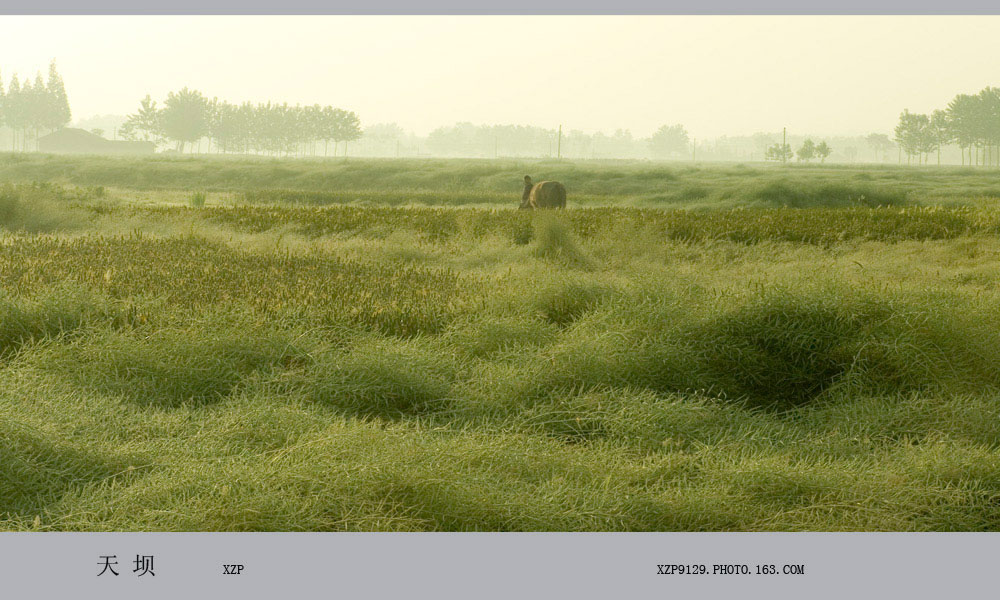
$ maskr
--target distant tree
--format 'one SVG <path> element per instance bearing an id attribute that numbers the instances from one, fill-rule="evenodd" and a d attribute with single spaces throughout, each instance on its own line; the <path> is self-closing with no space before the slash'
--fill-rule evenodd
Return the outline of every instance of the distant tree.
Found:
<path id="1" fill-rule="evenodd" d="M 962 163 L 965 165 L 966 149 L 970 158 L 968 164 L 973 164 L 972 149 L 978 138 L 979 125 L 978 120 L 979 106 L 980 102 L 977 97 L 965 94 L 959 94 L 949 103 L 945 110 L 948 121 L 948 125 L 952 138 L 958 145 L 961 151 Z"/>
<path id="2" fill-rule="evenodd" d="M 66 125 L 70 119 L 70 110 L 64 86 L 53 61 L 49 68 L 48 82 L 43 79 L 41 72 L 37 73 L 33 82 L 29 79 L 21 80 L 14 74 L 5 92 L 0 81 L 0 127 L 7 126 L 11 131 L 11 150 L 29 150 L 32 141 L 37 149 L 37 140 L 43 133 L 52 131 Z"/>
<path id="3" fill-rule="evenodd" d="M 1000 164 L 1000 152 L 997 151 L 1000 144 L 1000 89 L 993 87 L 986 87 L 977 94 L 979 113 L 978 125 L 980 142 L 983 147 L 983 163 L 991 165 Z"/>
<path id="4" fill-rule="evenodd" d="M 340 142 L 347 142 L 359 139 L 362 134 L 359 118 L 355 113 L 338 108 L 326 107 L 323 112 L 323 140 L 334 140 L 334 155 L 336 156 L 338 147 Z"/>
<path id="5" fill-rule="evenodd" d="M 932 138 L 929 134 L 929 128 L 930 118 L 924 114 L 917 114 L 904 110 L 900 116 L 900 120 L 895 129 L 895 140 L 906 154 L 908 159 L 907 163 L 910 164 L 911 157 L 916 156 L 919 164 L 923 153 L 928 147 L 929 142 Z"/>
<path id="6" fill-rule="evenodd" d="M 886 158 L 886 153 L 894 147 L 894 143 L 889 138 L 886 134 L 874 133 L 870 133 L 865 139 L 868 144 L 873 150 L 877 159 L 880 153 L 883 161 L 884 163 Z"/>
<path id="7" fill-rule="evenodd" d="M 178 151 L 183 152 L 186 143 L 195 143 L 208 133 L 209 123 L 209 104 L 206 98 L 199 92 L 185 87 L 178 92 L 172 92 L 168 94 L 161 112 L 161 127 L 165 137 L 176 142 Z"/>
<path id="8" fill-rule="evenodd" d="M 754 151 L 759 153 L 759 155 L 766 157 L 768 149 L 773 142 L 773 135 L 759 132 L 752 135 L 752 139 L 754 146 Z"/>
<path id="9" fill-rule="evenodd" d="M 6 126 L 7 117 L 8 97 L 3 85 L 2 74 L 0 74 L 0 128 Z"/>
<path id="10" fill-rule="evenodd" d="M 816 145 L 814 152 L 816 156 L 820 158 L 822 164 L 825 160 L 832 152 L 832 150 L 825 141 L 823 141 Z"/>
<path id="11" fill-rule="evenodd" d="M 365 127 L 363 131 L 363 137 L 368 138 L 376 142 L 393 142 L 406 136 L 405 130 L 396 123 L 378 123 Z"/>
<path id="12" fill-rule="evenodd" d="M 56 64 L 53 60 L 49 65 L 48 79 L 46 83 L 46 89 L 48 96 L 47 109 L 43 125 L 46 130 L 53 131 L 65 127 L 70 121 L 72 116 L 64 83 L 56 68 Z"/>
<path id="13" fill-rule="evenodd" d="M 23 98 L 21 92 L 21 85 L 16 74 L 14 74 L 8 87 L 5 106 L 5 123 L 12 131 L 12 150 L 17 150 L 18 132 L 23 126 Z"/>
<path id="14" fill-rule="evenodd" d="M 796 153 L 799 160 L 807 162 L 816 156 L 816 147 L 814 143 L 811 139 L 806 139 L 801 147 Z"/>
<path id="15" fill-rule="evenodd" d="M 947 113 L 943 110 L 934 110 L 931 115 L 928 125 L 927 135 L 931 138 L 928 142 L 937 150 L 937 164 L 940 165 L 941 153 L 941 147 L 953 141 L 950 125 Z"/>
<path id="16" fill-rule="evenodd" d="M 660 158 L 664 158 L 680 154 L 687 154 L 690 142 L 688 134 L 682 125 L 679 124 L 671 126 L 665 125 L 659 128 L 648 140 L 648 145 L 650 150 L 653 155 Z"/>
<path id="17" fill-rule="evenodd" d="M 609 141 L 611 145 L 612 153 L 618 157 L 627 157 L 631 156 L 634 145 L 634 139 L 630 130 L 626 129 L 617 129 L 611 137 Z M 549 137 L 550 147 L 548 155 L 552 155 L 551 143 L 554 139 Z"/>
<path id="18" fill-rule="evenodd" d="M 162 143 L 164 139 L 162 116 L 161 110 L 156 107 L 156 102 L 148 95 L 140 102 L 140 107 L 136 113 L 128 116 L 120 131 L 124 139 L 151 141 L 155 143 Z"/>
<path id="19" fill-rule="evenodd" d="M 406 131 L 396 123 L 378 123 L 365 127 L 362 133 L 362 141 L 367 145 L 378 149 L 383 153 L 391 153 L 398 150 L 399 142 L 407 136 Z M 499 136 L 495 136 L 494 143 L 494 153 L 498 153 L 499 143 Z M 564 147 L 568 146 L 568 135 L 567 139 L 564 143 Z"/>
<path id="20" fill-rule="evenodd" d="M 765 160 L 771 160 L 784 162 L 792 158 L 794 154 L 789 144 L 780 144 L 776 143 L 766 149 Z"/>
<path id="21" fill-rule="evenodd" d="M 49 100 L 46 86 L 40 72 L 36 74 L 35 80 L 29 91 L 26 105 L 27 119 L 27 128 L 37 148 L 37 140 L 49 119 L 49 114 L 52 108 Z"/>
<path id="22" fill-rule="evenodd" d="M 95 129 L 91 129 L 91 133 L 92 133 L 100 137 L 103 137 L 105 133 L 103 129 L 97 128 L 93 128 Z"/>

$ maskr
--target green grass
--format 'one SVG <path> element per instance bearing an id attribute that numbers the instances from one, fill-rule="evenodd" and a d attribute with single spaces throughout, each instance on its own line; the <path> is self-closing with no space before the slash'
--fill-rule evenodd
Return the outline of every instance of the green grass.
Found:
<path id="1" fill-rule="evenodd" d="M 490 530 L 999 530 L 1000 509 L 1000 212 L 971 192 L 984 186 L 985 172 L 970 169 L 794 168 L 537 162 L 572 181 L 595 206 L 538 214 L 499 207 L 504 181 L 523 167 L 480 161 L 301 161 L 5 157 L 5 178 L 48 182 L 6 184 L 0 197 L 0 530 Z M 369 180 L 380 177 L 365 206 L 325 201 L 324 179 Z M 406 185 L 432 199 L 437 185 L 457 199 L 469 184 L 478 206 L 411 206 Z M 125 185 L 141 172 L 176 186 Z M 693 210 L 673 210 L 657 193 L 674 193 Z M 316 194 L 268 198 L 269 190 L 293 189 Z M 243 185 L 258 196 L 236 206 Z M 189 205 L 205 189 L 205 206 Z"/>
<path id="2" fill-rule="evenodd" d="M 605 161 L 404 159 L 281 159 L 227 156 L 152 156 L 148 157 L 74 156 L 0 153 L 0 181 L 19 183 L 39 182 L 73 186 L 95 191 L 174 192 L 187 204 L 197 192 L 244 204 L 264 204 L 384 206 L 473 206 L 516 207 L 520 201 L 522 177 L 529 173 L 536 181 L 553 178 L 567 185 L 569 206 L 610 206 L 708 208 L 744 206 L 814 208 L 901 206 L 917 204 L 974 203 L 1000 198 L 1000 189 L 992 169 L 948 166 L 901 168 L 891 165 L 811 165 L 674 163 Z"/>

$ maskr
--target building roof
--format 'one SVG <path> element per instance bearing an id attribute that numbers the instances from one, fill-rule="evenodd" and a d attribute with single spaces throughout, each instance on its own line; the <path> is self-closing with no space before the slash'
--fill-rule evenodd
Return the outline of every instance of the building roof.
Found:
<path id="1" fill-rule="evenodd" d="M 91 144 L 99 144 L 109 141 L 101 136 L 85 130 L 76 128 L 63 128 L 38 138 L 39 143 L 45 142 L 56 143 L 65 143 L 69 142 Z"/>
<path id="2" fill-rule="evenodd" d="M 64 128 L 42 136 L 38 140 L 38 147 L 40 151 L 57 153 L 130 154 L 148 154 L 155 152 L 155 143 L 146 141 L 112 141 L 91 132 L 76 128 Z"/>

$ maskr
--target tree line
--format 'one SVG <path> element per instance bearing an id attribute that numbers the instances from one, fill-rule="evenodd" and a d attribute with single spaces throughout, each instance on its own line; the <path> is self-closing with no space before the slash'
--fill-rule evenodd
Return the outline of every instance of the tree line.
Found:
<path id="1" fill-rule="evenodd" d="M 651 156 L 658 158 L 681 158 L 690 156 L 692 148 L 688 133 L 682 125 L 664 125 L 647 138 L 635 138 L 628 129 L 619 129 L 610 135 L 600 132 L 589 134 L 579 130 L 561 131 L 557 129 L 518 125 L 478 125 L 468 122 L 461 122 L 450 126 L 439 127 L 428 134 L 425 144 L 428 150 L 435 155 L 468 157 L 555 156 L 582 158 L 637 158 Z"/>
<path id="2" fill-rule="evenodd" d="M 49 67 L 47 80 L 43 80 L 41 73 L 37 74 L 33 82 L 28 78 L 21 80 L 14 74 L 5 89 L 0 77 L 0 126 L 7 126 L 11 131 L 11 149 L 25 151 L 37 148 L 37 140 L 42 135 L 61 128 L 70 122 L 71 113 L 63 81 L 53 60 Z"/>
<path id="3" fill-rule="evenodd" d="M 1000 166 L 1000 88 L 987 87 L 976 94 L 960 94 L 955 96 L 944 109 L 934 110 L 930 115 L 914 113 L 904 110 L 895 129 L 895 140 L 906 155 L 908 164 L 915 158 L 917 164 L 927 164 L 930 155 L 936 152 L 938 165 L 942 146 L 954 143 L 960 148 L 963 164 Z"/>
<path id="4" fill-rule="evenodd" d="M 780 144 L 776 143 L 766 149 L 764 157 L 766 161 L 775 161 L 786 162 L 796 156 L 800 162 L 808 162 L 815 158 L 819 158 L 822 164 L 833 151 L 826 141 L 821 141 L 818 145 L 810 138 L 806 138 L 800 148 L 794 152 L 788 143 Z"/>
<path id="5" fill-rule="evenodd" d="M 125 139 L 150 141 L 158 144 L 173 143 L 177 152 L 183 152 L 188 145 L 200 144 L 202 139 L 207 139 L 216 153 L 259 153 L 277 155 L 317 155 L 321 143 L 324 156 L 329 154 L 331 142 L 335 156 L 341 144 L 356 140 L 362 135 L 359 117 L 353 112 L 329 106 L 291 106 L 286 103 L 248 103 L 234 104 L 214 98 L 209 99 L 200 92 L 186 88 L 176 92 L 170 92 L 160 107 L 148 94 L 141 102 L 138 110 L 127 117 L 118 133 Z"/>

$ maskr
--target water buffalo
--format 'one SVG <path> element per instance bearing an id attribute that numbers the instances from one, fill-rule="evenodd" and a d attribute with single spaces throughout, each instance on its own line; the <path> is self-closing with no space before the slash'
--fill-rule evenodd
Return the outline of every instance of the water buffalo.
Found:
<path id="1" fill-rule="evenodd" d="M 566 204 L 566 192 L 565 188 L 561 183 L 554 181 L 543 181 L 536 184 L 532 183 L 530 176 L 524 176 L 524 189 L 520 209 L 550 208 L 565 208 Z"/>

